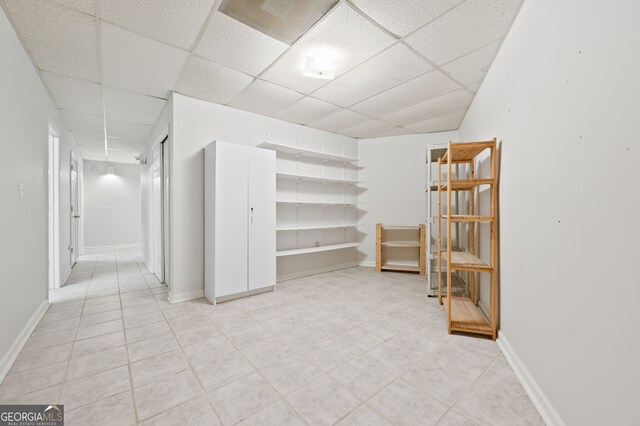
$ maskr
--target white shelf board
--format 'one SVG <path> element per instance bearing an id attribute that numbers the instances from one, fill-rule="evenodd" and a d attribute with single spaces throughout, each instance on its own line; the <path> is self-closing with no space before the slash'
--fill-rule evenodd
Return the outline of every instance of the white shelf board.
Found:
<path id="1" fill-rule="evenodd" d="M 356 247 L 359 245 L 356 241 L 351 243 L 346 243 L 314 247 L 295 249 L 276 251 L 276 257 L 279 257 L 296 255 L 312 253 L 325 251 L 329 251 Z"/>
<path id="2" fill-rule="evenodd" d="M 286 173 L 281 173 L 277 172 L 276 177 L 283 178 L 301 180 L 315 181 L 327 183 L 357 184 L 361 182 L 353 180 L 339 178 L 321 177 L 296 174 Z"/>
<path id="3" fill-rule="evenodd" d="M 287 145 L 270 142 L 265 141 L 257 146 L 262 148 L 271 149 L 277 151 L 300 156 L 304 156 L 339 162 L 355 162 L 359 159 L 352 157 L 313 150 Z"/>
<path id="4" fill-rule="evenodd" d="M 356 227 L 358 224 L 343 224 L 339 225 L 328 225 L 306 226 L 282 227 L 276 228 L 276 231 L 287 231 L 310 230 L 333 229 L 338 229 Z"/>
<path id="5" fill-rule="evenodd" d="M 308 205 L 331 206 L 352 206 L 358 203 L 352 202 L 343 201 L 337 202 L 313 201 L 293 201 L 277 200 L 276 203 L 278 204 L 301 205 Z"/>

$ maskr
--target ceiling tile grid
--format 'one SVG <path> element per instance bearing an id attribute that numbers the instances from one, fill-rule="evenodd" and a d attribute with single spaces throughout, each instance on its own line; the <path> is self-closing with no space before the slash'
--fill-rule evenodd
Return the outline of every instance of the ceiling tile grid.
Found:
<path id="1" fill-rule="evenodd" d="M 314 27 L 300 39 L 265 72 L 262 77 L 266 80 L 291 88 L 302 93 L 307 94 L 327 83 L 327 81 L 303 76 L 302 73 L 307 57 L 322 54 L 334 55 L 337 62 L 336 74 L 339 75 L 370 58 L 393 43 L 394 39 L 345 4 L 339 3 L 319 24 Z"/>
<path id="2" fill-rule="evenodd" d="M 191 50 L 214 4 L 214 0 L 105 0 L 100 3 L 102 16 L 104 20 L 114 23 L 131 31 L 175 47 L 187 50 Z"/>
<path id="3" fill-rule="evenodd" d="M 42 77 L 56 105 L 60 109 L 97 115 L 103 115 L 103 98 L 101 85 L 96 83 L 65 76 L 60 74 L 42 71 Z"/>
<path id="4" fill-rule="evenodd" d="M 102 44 L 104 84 L 110 86 L 161 98 L 166 98 L 169 92 L 175 85 L 188 57 L 188 52 L 180 49 L 175 48 L 108 23 L 102 23 Z"/>
<path id="5" fill-rule="evenodd" d="M 209 101 L 223 104 L 227 104 L 232 100 L 254 80 L 248 75 L 235 70 L 199 57 L 192 56 L 184 70 L 175 88 L 175 91 L 190 96 Z"/>
<path id="6" fill-rule="evenodd" d="M 260 79 L 255 79 L 252 84 L 230 103 L 230 105 L 244 110 L 268 116 L 273 116 L 295 102 L 301 99 L 304 95 L 289 89 Z"/>
<path id="7" fill-rule="evenodd" d="M 302 0 L 293 7 L 267 1 L 224 0 L 222 9 L 235 17 L 213 9 L 221 3 L 215 0 L 29 0 L 1 0 L 41 75 L 43 80 L 84 154 L 105 159 L 104 138 L 109 146 L 109 160 L 132 162 L 163 108 L 170 91 L 353 137 L 373 137 L 449 130 L 459 125 L 524 0 L 325 0 L 320 4 Z M 336 76 L 333 80 L 318 79 L 302 75 L 306 60 L 325 53 L 335 60 Z M 309 28 L 300 38 L 281 36 L 300 19 L 305 19 L 298 29 Z M 247 17 L 234 16 L 231 10 L 248 12 Z"/>
<path id="8" fill-rule="evenodd" d="M 195 51 L 195 53 L 208 59 L 255 76 L 259 75 L 264 70 L 285 51 L 290 47 L 288 45 L 236 20 L 222 13 L 216 13 L 207 30 Z"/>
<path id="9" fill-rule="evenodd" d="M 350 109 L 372 116 L 379 117 L 401 109 L 441 95 L 459 88 L 460 86 L 437 69 L 417 77 L 350 107 Z"/>
<path id="10" fill-rule="evenodd" d="M 97 32 L 97 25 L 95 19 L 87 15 L 48 1 L 3 0 L 26 46 L 29 50 L 37 67 L 42 70 L 50 71 L 76 78 L 100 83 L 99 54 Z"/>
<path id="11" fill-rule="evenodd" d="M 431 69 L 429 64 L 411 51 L 402 44 L 397 44 L 338 78 L 313 93 L 313 96 L 342 106 L 346 107 L 364 99 L 377 94 L 390 87 L 410 79 Z"/>
<path id="12" fill-rule="evenodd" d="M 523 0 L 468 0 L 460 5 L 406 38 L 405 42 L 436 64 L 440 65 L 462 56 L 478 48 L 503 37 L 510 27 Z"/>
<path id="13" fill-rule="evenodd" d="M 291 105 L 275 115 L 275 117 L 283 120 L 300 124 L 306 124 L 310 122 L 318 120 L 340 109 L 340 107 L 324 101 L 310 97 L 306 97 Z"/>
<path id="14" fill-rule="evenodd" d="M 399 37 L 403 37 L 420 27 L 426 24 L 443 13 L 465 0 L 352 0 L 352 3 L 364 13 L 390 32 Z"/>

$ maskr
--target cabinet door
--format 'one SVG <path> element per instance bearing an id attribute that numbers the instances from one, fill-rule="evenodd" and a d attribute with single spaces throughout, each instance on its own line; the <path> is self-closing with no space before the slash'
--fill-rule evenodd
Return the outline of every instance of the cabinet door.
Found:
<path id="1" fill-rule="evenodd" d="M 248 232 L 247 226 L 248 206 L 248 148 L 244 146 L 226 143 L 217 143 L 216 151 L 215 214 L 215 298 L 247 291 L 247 258 Z"/>
<path id="2" fill-rule="evenodd" d="M 275 163 L 275 152 L 262 149 L 254 148 L 249 157 L 249 276 L 249 290 L 257 289 L 275 285 L 276 277 L 276 186 Z"/>

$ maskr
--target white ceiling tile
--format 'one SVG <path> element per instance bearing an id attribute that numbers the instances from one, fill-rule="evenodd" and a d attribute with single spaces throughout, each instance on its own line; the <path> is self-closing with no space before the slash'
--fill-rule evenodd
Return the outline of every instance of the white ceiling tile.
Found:
<path id="1" fill-rule="evenodd" d="M 352 0 L 353 4 L 379 24 L 396 35 L 401 37 L 422 26 L 454 6 L 464 0 Z"/>
<path id="2" fill-rule="evenodd" d="M 420 133 L 437 132 L 441 131 L 454 130 L 458 129 L 460 124 L 463 119 L 466 112 L 466 108 L 462 108 L 445 114 L 412 124 L 404 126 L 406 128 Z"/>
<path id="3" fill-rule="evenodd" d="M 108 149 L 108 161 L 111 163 L 137 164 L 139 164 L 135 157 L 140 153 L 126 150 L 114 150 Z M 117 167 L 116 172 L 117 174 Z"/>
<path id="4" fill-rule="evenodd" d="M 388 122 L 402 126 L 420 121 L 468 106 L 473 99 L 473 95 L 464 89 L 461 89 L 456 91 L 437 97 L 383 117 L 381 119 Z"/>
<path id="5" fill-rule="evenodd" d="M 482 82 L 477 82 L 475 83 L 470 85 L 466 87 L 466 88 L 474 93 L 478 93 L 477 92 L 481 86 Z"/>
<path id="6" fill-rule="evenodd" d="M 378 120 L 373 120 L 344 129 L 338 132 L 344 135 L 356 138 L 364 138 L 375 137 L 386 132 L 389 132 L 397 126 Z"/>
<path id="7" fill-rule="evenodd" d="M 191 57 L 180 77 L 175 89 L 179 92 L 186 95 L 218 103 L 227 104 L 252 82 L 253 77 L 235 70 L 199 57 Z"/>
<path id="8" fill-rule="evenodd" d="M 429 59 L 439 65 L 446 63 L 505 36 L 512 24 L 523 0 L 468 0 L 407 38 L 406 43 L 413 47 Z"/>
<path id="9" fill-rule="evenodd" d="M 143 147 L 145 142 L 143 141 L 132 141 L 109 137 L 108 140 L 108 148 L 111 150 L 116 150 L 136 152 L 139 153 Z"/>
<path id="10" fill-rule="evenodd" d="M 435 70 L 425 74 L 421 75 L 411 80 L 361 102 L 351 107 L 351 109 L 376 117 L 380 117 L 384 115 L 415 104 L 435 97 L 454 90 L 461 87 L 440 71 Z"/>
<path id="11" fill-rule="evenodd" d="M 264 115 L 272 116 L 302 98 L 304 95 L 288 89 L 268 82 L 256 79 L 252 84 L 230 103 L 230 106 Z"/>
<path id="12" fill-rule="evenodd" d="M 263 78 L 306 94 L 326 84 L 326 80 L 303 76 L 302 72 L 305 65 L 307 56 L 313 56 L 321 51 L 330 52 L 337 58 L 337 71 L 336 75 L 340 75 L 389 46 L 395 40 L 345 4 L 339 4 L 317 25 L 306 34 L 268 70 L 264 73 Z"/>
<path id="13" fill-rule="evenodd" d="M 442 66 L 442 70 L 456 80 L 464 85 L 469 85 L 477 82 L 483 80 L 498 51 L 500 42 L 494 42 L 475 51 Z"/>
<path id="14" fill-rule="evenodd" d="M 94 135 L 89 135 L 81 133 L 74 132 L 70 132 L 74 139 L 76 143 L 79 147 L 85 146 L 97 148 L 102 148 L 104 151 L 104 135 L 100 136 Z"/>
<path id="15" fill-rule="evenodd" d="M 308 126 L 324 130 L 335 132 L 370 120 L 370 118 L 361 114 L 344 108 L 343 110 L 316 121 L 307 124 Z"/>
<path id="16" fill-rule="evenodd" d="M 288 48 L 288 45 L 265 34 L 222 13 L 216 13 L 213 18 L 204 36 L 196 49 L 195 53 L 209 59 L 255 76 L 259 74 Z"/>
<path id="17" fill-rule="evenodd" d="M 153 126 L 141 123 L 113 120 L 107 120 L 107 136 L 126 140 L 139 141 L 145 141 L 150 134 Z"/>
<path id="18" fill-rule="evenodd" d="M 5 4 L 21 36 L 34 59 L 38 68 L 85 80 L 96 82 L 100 82 L 100 75 L 96 20 L 90 16 L 48 1 L 5 0 Z"/>
<path id="19" fill-rule="evenodd" d="M 71 111 L 83 112 L 95 115 L 103 115 L 102 94 L 102 90 L 101 85 L 95 83 L 64 76 L 60 74 L 42 71 L 42 77 L 57 107 Z"/>
<path id="20" fill-rule="evenodd" d="M 95 5 L 94 0 L 53 0 L 54 2 L 69 8 L 71 8 L 89 15 L 95 16 Z"/>
<path id="21" fill-rule="evenodd" d="M 102 18 L 132 31 L 176 47 L 191 50 L 214 4 L 214 0 L 107 0 L 101 2 Z"/>
<path id="22" fill-rule="evenodd" d="M 102 23 L 102 41 L 104 80 L 104 84 L 123 89 L 166 99 L 168 91 L 173 88 L 187 59 L 188 53 L 179 49 L 174 48 L 107 23 Z"/>
<path id="23" fill-rule="evenodd" d="M 318 120 L 336 111 L 340 108 L 332 104 L 310 97 L 306 97 L 293 104 L 282 111 L 275 115 L 275 117 L 286 121 L 302 124 L 306 124 L 310 122 Z"/>
<path id="24" fill-rule="evenodd" d="M 103 118 L 104 117 L 77 112 L 61 110 L 61 113 L 69 131 L 100 137 L 104 137 L 104 123 Z"/>
<path id="25" fill-rule="evenodd" d="M 404 44 L 397 44 L 316 91 L 312 96 L 346 107 L 418 75 L 430 70 L 431 66 L 421 58 L 412 52 Z"/>
<path id="26" fill-rule="evenodd" d="M 166 101 L 158 98 L 139 94 L 123 90 L 105 86 L 104 89 L 105 112 L 108 119 L 112 119 L 124 121 L 137 122 L 148 124 L 155 124 L 159 115 L 164 107 Z"/>
<path id="27" fill-rule="evenodd" d="M 402 135 L 415 134 L 415 132 L 411 130 L 401 127 L 395 127 L 387 131 L 383 131 L 378 133 L 375 137 L 381 137 L 398 136 Z"/>
<path id="28" fill-rule="evenodd" d="M 89 146 L 80 146 L 79 149 L 82 156 L 84 160 L 101 161 L 106 161 L 106 156 L 104 147 L 101 148 Z"/>

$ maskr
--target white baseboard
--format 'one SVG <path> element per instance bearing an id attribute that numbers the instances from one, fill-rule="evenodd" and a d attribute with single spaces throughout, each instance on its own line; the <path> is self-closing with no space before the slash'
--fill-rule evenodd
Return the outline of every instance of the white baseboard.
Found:
<path id="1" fill-rule="evenodd" d="M 499 336 L 497 340 L 498 345 L 523 387 L 525 391 L 533 403 L 546 425 L 553 426 L 566 426 L 566 424 L 562 419 L 551 403 L 528 370 L 522 361 L 514 351 L 503 332 L 499 332 Z"/>
<path id="2" fill-rule="evenodd" d="M 153 271 L 150 267 L 150 266 L 147 261 L 146 257 L 141 253 L 140 256 L 145 266 L 149 272 L 153 273 Z"/>
<path id="3" fill-rule="evenodd" d="M 323 273 L 354 267 L 358 266 L 358 262 L 350 262 L 348 263 L 313 269 L 305 269 L 307 270 L 277 276 L 277 282 L 280 282 L 303 277 Z"/>
<path id="4" fill-rule="evenodd" d="M 49 306 L 48 300 L 44 300 L 25 325 L 20 333 L 14 341 L 8 352 L 4 355 L 0 361 L 0 383 L 2 382 L 24 346 L 33 331 L 47 310 Z"/>
<path id="5" fill-rule="evenodd" d="M 360 261 L 358 265 L 358 266 L 365 267 L 375 267 L 376 265 L 375 261 Z"/>
<path id="6" fill-rule="evenodd" d="M 169 291 L 167 299 L 171 304 L 182 302 L 195 299 L 202 298 L 204 297 L 204 289 L 199 290 L 188 292 L 179 293 L 175 294 Z"/>
<path id="7" fill-rule="evenodd" d="M 84 254 L 91 255 L 96 254 L 100 254 L 102 253 L 120 249 L 140 250 L 140 244 L 125 244 L 121 245 L 117 245 L 97 246 L 84 247 Z"/>

